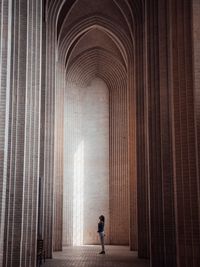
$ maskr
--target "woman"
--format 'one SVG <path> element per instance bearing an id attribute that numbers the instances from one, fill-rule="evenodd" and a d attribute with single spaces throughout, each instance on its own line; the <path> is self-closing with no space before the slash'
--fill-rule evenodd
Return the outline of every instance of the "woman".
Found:
<path id="1" fill-rule="evenodd" d="M 98 231 L 97 231 L 99 234 L 100 239 L 102 248 L 102 251 L 98 254 L 105 254 L 104 241 L 104 235 L 105 237 L 104 232 L 105 218 L 102 214 L 99 218 L 98 229 Z"/>

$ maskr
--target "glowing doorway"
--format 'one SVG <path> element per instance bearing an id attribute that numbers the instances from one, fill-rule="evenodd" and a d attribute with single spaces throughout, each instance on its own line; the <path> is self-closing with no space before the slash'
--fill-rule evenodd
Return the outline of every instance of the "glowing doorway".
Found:
<path id="1" fill-rule="evenodd" d="M 74 155 L 74 167 L 73 188 L 73 244 L 74 246 L 83 245 L 83 224 L 84 216 L 83 218 L 84 212 L 84 143 L 82 140 L 81 142 L 78 146 L 77 150 Z"/>

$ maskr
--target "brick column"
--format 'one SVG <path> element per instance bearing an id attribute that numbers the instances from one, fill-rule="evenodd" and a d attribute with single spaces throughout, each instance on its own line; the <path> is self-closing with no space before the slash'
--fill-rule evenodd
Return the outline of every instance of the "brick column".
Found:
<path id="1" fill-rule="evenodd" d="M 45 76 L 46 74 L 46 32 L 45 11 L 45 7 L 43 2 L 43 6 L 42 27 L 42 52 L 41 79 L 41 100 L 40 121 L 40 170 L 39 175 L 41 180 L 40 181 L 40 190 L 41 188 L 40 195 L 41 199 L 40 200 L 39 207 L 38 228 L 38 236 L 43 239 L 44 239 L 43 232 L 44 234 L 44 181 L 44 150 L 45 130 L 45 108 L 46 110 L 45 103 L 45 94 L 46 80 Z"/>
<path id="2" fill-rule="evenodd" d="M 55 45 L 54 41 L 55 33 L 53 30 L 53 22 L 50 17 L 47 22 L 46 37 L 47 35 L 46 43 L 47 47 L 46 48 L 46 76 L 45 99 L 45 121 L 44 146 L 44 197 L 43 195 L 44 207 L 43 236 L 45 245 L 46 255 L 48 258 L 52 258 L 53 246 L 53 205 L 54 193 L 53 189 L 54 179 L 54 138 L 55 130 L 54 126 L 55 118 Z"/>
<path id="3" fill-rule="evenodd" d="M 173 198 L 173 168 L 171 128 L 172 127 L 170 114 L 171 104 L 169 81 L 169 64 L 168 60 L 170 56 L 168 49 L 169 42 L 168 37 L 168 8 L 167 1 L 163 0 L 154 0 L 152 1 L 146 1 L 147 45 L 147 72 L 148 78 L 147 82 L 148 100 L 149 150 L 149 168 L 150 216 L 150 246 L 151 266 L 155 267 L 168 266 L 176 266 L 175 229 L 174 205 Z"/>
<path id="4" fill-rule="evenodd" d="M 7 90 L 8 95 L 9 109 L 5 110 L 8 117 L 8 142 L 4 143 L 8 145 L 5 150 L 8 156 L 7 167 L 6 202 L 6 206 L 4 240 L 4 253 L 3 266 L 35 266 L 36 257 L 37 219 L 38 183 L 39 171 L 39 146 L 40 92 L 41 32 L 41 14 L 42 8 L 39 0 L 35 1 L 12 1 L 12 14 L 10 13 L 10 38 L 9 42 L 4 44 L 7 49 L 11 48 L 10 56 L 9 60 L 11 68 L 6 70 L 10 80 L 10 91 Z M 11 5 L 11 0 L 8 4 Z"/>
<path id="5" fill-rule="evenodd" d="M 199 207 L 199 217 L 200 215 L 200 185 L 199 176 L 200 156 L 200 1 L 196 0 L 193 0 L 193 23 L 192 27 L 193 31 L 193 55 L 194 63 L 193 61 L 194 67 L 194 91 L 195 111 L 195 115 L 196 133 L 197 143 L 196 147 L 197 152 L 198 164 L 197 169 L 198 167 L 198 177 L 197 182 L 199 186 L 198 195 L 199 201 L 198 199 Z M 199 220 L 199 229 L 200 227 L 200 218 Z"/>
<path id="6" fill-rule="evenodd" d="M 63 230 L 63 186 L 64 180 L 63 182 L 64 170 L 63 164 L 64 160 L 63 158 L 64 152 L 64 101 L 65 79 L 65 71 L 64 66 L 57 62 L 56 67 L 56 82 L 55 107 L 55 153 L 54 162 L 55 166 L 54 171 L 54 217 L 53 240 L 53 247 L 54 251 L 58 251 L 62 250 Z"/>
<path id="7" fill-rule="evenodd" d="M 11 36 L 11 23 L 12 5 L 12 1 L 4 0 L 0 0 L 0 40 L 4 40 L 0 42 L 0 266 L 2 266 L 3 259 L 4 241 L 3 243 L 4 237 L 5 218 L 6 206 L 6 197 L 7 175 L 7 171 L 8 149 L 8 142 L 9 120 L 9 109 L 10 101 L 9 103 L 10 91 L 10 81 L 11 77 L 10 73 L 11 55 L 11 44 L 10 40 Z"/>
<path id="8" fill-rule="evenodd" d="M 134 77 L 134 59 L 133 52 L 130 56 L 129 66 L 128 73 L 128 105 L 127 103 L 128 109 L 128 155 L 129 177 L 129 184 L 130 200 L 129 198 L 130 204 L 130 249 L 133 250 L 137 250 L 138 248 L 138 229 L 137 206 L 137 178 L 136 153 L 137 149 L 136 144 L 136 93 Z"/>
<path id="9" fill-rule="evenodd" d="M 138 233 L 138 256 L 141 258 L 149 258 L 150 251 L 149 248 L 149 203 L 148 180 L 149 177 L 148 166 L 148 106 L 147 98 L 148 92 L 147 85 L 145 82 L 146 71 L 145 67 L 146 45 L 144 41 L 145 35 L 145 27 L 143 14 L 144 10 L 138 17 L 137 23 L 136 40 L 135 50 L 136 60 L 135 76 L 136 82 L 136 87 L 137 115 L 136 113 L 137 121 L 136 125 L 137 139 L 137 199 Z"/>
<path id="10" fill-rule="evenodd" d="M 129 245 L 129 186 L 128 163 L 128 123 L 127 100 L 127 80 L 126 75 L 123 71 L 122 74 L 120 73 L 111 79 L 110 78 L 110 82 L 113 83 L 110 92 L 110 151 L 110 188 L 109 192 L 110 202 L 110 243 L 113 244 Z M 114 85 L 114 79 L 117 81 Z"/>
<path id="11" fill-rule="evenodd" d="M 180 0 L 174 1 L 170 0 L 170 20 L 171 60 L 171 83 L 173 107 L 172 106 L 173 130 L 174 172 L 175 200 L 176 230 L 177 254 L 177 266 L 182 267 L 195 267 L 199 266 L 200 260 L 200 252 L 199 254 L 200 242 L 199 213 L 199 197 L 198 192 L 199 186 L 199 182 L 196 150 L 197 146 L 195 132 L 195 112 L 198 117 L 198 96 L 196 100 L 196 110 L 195 110 L 194 99 L 194 87 L 193 58 L 192 35 L 192 1 Z M 198 51 L 195 48 L 195 53 Z"/>

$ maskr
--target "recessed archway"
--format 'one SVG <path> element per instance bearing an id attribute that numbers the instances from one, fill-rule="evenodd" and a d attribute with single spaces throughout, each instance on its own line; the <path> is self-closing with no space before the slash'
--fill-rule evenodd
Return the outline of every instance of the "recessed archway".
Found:
<path id="1" fill-rule="evenodd" d="M 127 20 L 123 8 L 128 12 L 129 8 L 123 7 L 119 5 L 114 1 L 106 1 L 106 5 L 113 8 L 116 12 L 107 16 L 107 12 L 101 3 L 101 12 L 95 4 L 95 6 L 85 0 L 90 11 L 88 16 L 84 15 L 85 10 L 82 14 L 77 13 L 84 4 L 84 1 L 76 1 L 65 18 L 58 18 L 59 26 L 57 30 L 58 51 L 57 56 L 57 72 L 60 77 L 58 80 L 58 89 L 64 90 L 63 96 L 69 84 L 74 84 L 85 89 L 95 77 L 99 77 L 107 84 L 109 92 L 109 204 L 110 214 L 109 219 L 110 223 L 109 232 L 110 236 L 108 241 L 112 244 L 120 244 L 131 245 L 131 248 L 137 247 L 136 204 L 130 206 L 130 201 L 133 202 L 132 196 L 136 197 L 136 173 L 135 156 L 136 144 L 134 140 L 135 130 L 135 125 L 133 120 L 129 121 L 129 116 L 136 115 L 135 110 L 129 110 L 130 104 L 134 107 L 134 93 L 131 97 L 129 91 L 134 84 L 132 71 L 134 62 L 133 53 L 134 46 L 133 35 L 130 25 L 127 24 Z M 65 83 L 59 83 L 65 78 Z M 131 139 L 131 146 L 128 145 Z M 135 226 L 130 228 L 130 224 Z M 115 15 L 118 14 L 118 19 Z M 77 16 L 74 17 L 75 12 Z"/>
<path id="2" fill-rule="evenodd" d="M 101 28 L 92 27 L 89 32 L 88 30 L 83 36 L 79 38 L 72 50 L 68 58 L 66 76 L 66 91 L 72 85 L 74 84 L 84 91 L 95 77 L 99 77 L 101 79 L 107 84 L 109 92 L 109 144 L 107 148 L 109 151 L 108 167 L 109 165 L 109 181 L 108 196 L 107 194 L 109 212 L 108 212 L 107 237 L 107 242 L 113 244 L 129 244 L 129 199 L 128 154 L 128 130 L 127 95 L 127 74 L 123 56 L 120 50 L 111 37 Z M 94 243 L 97 243 L 96 238 Z"/>

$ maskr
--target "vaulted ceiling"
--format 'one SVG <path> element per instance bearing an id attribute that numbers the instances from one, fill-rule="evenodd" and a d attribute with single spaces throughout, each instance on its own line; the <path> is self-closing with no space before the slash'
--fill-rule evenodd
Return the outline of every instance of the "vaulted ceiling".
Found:
<path id="1" fill-rule="evenodd" d="M 121 0 L 98 0 L 94 1 L 88 0 L 60 0 L 58 1 L 52 0 L 47 2 L 48 12 L 56 22 L 56 37 L 58 49 L 58 56 L 61 63 L 65 65 L 67 81 L 83 84 L 89 83 L 92 78 L 96 76 L 102 78 L 110 89 L 115 88 L 121 84 L 125 89 L 126 85 L 128 64 L 132 53 L 134 45 L 135 25 L 141 15 L 141 10 L 143 2 L 139 0 L 135 1 Z"/>

